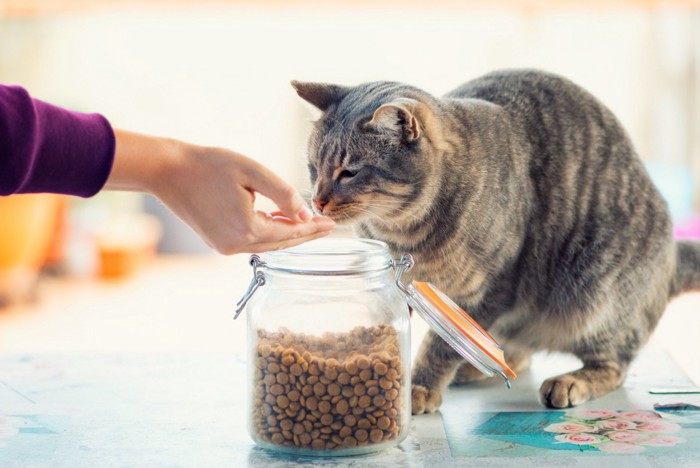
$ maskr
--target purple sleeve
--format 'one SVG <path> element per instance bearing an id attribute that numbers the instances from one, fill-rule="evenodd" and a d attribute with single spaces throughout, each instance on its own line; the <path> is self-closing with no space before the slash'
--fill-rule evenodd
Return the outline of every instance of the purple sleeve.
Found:
<path id="1" fill-rule="evenodd" d="M 85 114 L 60 108 L 33 98 L 21 87 L 0 85 L 0 195 L 47 192 L 89 197 L 94 195 L 104 186 L 113 164 L 115 148 L 115 137 L 111 126 L 105 118 L 98 114 Z"/>

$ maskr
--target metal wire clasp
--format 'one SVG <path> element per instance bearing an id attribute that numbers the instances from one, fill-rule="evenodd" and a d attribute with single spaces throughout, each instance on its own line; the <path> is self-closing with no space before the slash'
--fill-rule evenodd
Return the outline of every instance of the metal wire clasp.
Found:
<path id="1" fill-rule="evenodd" d="M 398 262 L 392 259 L 391 262 L 392 267 L 396 269 L 395 282 L 398 288 L 404 293 L 410 296 L 412 294 L 401 281 L 401 276 L 405 273 L 409 272 L 413 267 L 415 263 L 413 257 L 409 254 L 403 254 Z"/>
<path id="2" fill-rule="evenodd" d="M 264 272 L 257 269 L 264 265 L 264 263 L 258 255 L 251 255 L 249 262 L 253 269 L 253 278 L 250 283 L 247 290 L 242 298 L 238 302 L 236 305 L 236 311 L 234 317 L 235 321 L 241 313 L 250 299 L 258 288 L 264 285 L 266 281 Z"/>

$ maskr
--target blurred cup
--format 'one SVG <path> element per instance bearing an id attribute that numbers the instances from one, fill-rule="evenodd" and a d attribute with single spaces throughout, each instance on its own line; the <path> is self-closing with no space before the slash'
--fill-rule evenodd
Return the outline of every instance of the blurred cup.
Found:
<path id="1" fill-rule="evenodd" d="M 61 208 L 65 202 L 65 198 L 57 195 L 43 194 L 0 196 L 0 304 L 18 302 L 31 296 L 42 266 L 46 260 L 58 230 Z"/>
<path id="2" fill-rule="evenodd" d="M 150 258 L 154 256 L 157 244 L 162 234 L 162 228 L 157 218 L 144 214 L 130 214 L 111 217 L 96 231 L 96 243 L 98 251 L 99 265 L 99 276 L 105 279 L 117 279 L 126 277 L 132 274 Z"/>

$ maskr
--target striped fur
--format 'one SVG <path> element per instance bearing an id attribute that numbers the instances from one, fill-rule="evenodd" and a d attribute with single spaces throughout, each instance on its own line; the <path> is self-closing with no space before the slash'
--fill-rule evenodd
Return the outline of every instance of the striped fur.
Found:
<path id="1" fill-rule="evenodd" d="M 323 111 L 309 142 L 309 164 L 317 210 L 339 222 L 353 223 L 359 235 L 386 241 L 395 256 L 409 252 L 416 260 L 412 278 L 432 282 L 473 315 L 503 346 L 510 361 L 525 368 L 533 351 L 546 350 L 574 353 L 584 363 L 581 370 L 547 380 L 541 387 L 541 401 L 549 407 L 569 407 L 603 395 L 622 385 L 629 364 L 653 331 L 670 297 L 687 289 L 700 287 L 700 248 L 695 244 L 675 244 L 668 210 L 646 172 L 626 134 L 614 115 L 590 94 L 565 78 L 534 70 L 497 71 L 467 83 L 439 99 L 401 83 L 378 82 L 349 87 L 293 82 L 300 95 Z M 429 332 L 420 348 L 413 372 L 413 412 L 433 412 L 439 405 L 443 389 L 452 381 L 461 383 L 477 375 L 442 339 Z"/>

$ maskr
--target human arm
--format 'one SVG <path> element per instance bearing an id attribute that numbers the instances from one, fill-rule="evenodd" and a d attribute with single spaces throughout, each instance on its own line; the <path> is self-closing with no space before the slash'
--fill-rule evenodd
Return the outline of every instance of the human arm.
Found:
<path id="1" fill-rule="evenodd" d="M 150 193 L 161 199 L 174 213 L 187 223 L 213 247 L 222 253 L 257 252 L 287 247 L 327 234 L 334 227 L 331 220 L 315 217 L 307 222 L 298 222 L 304 203 L 299 194 L 285 182 L 255 161 L 228 150 L 201 147 L 174 140 L 137 134 L 113 129 L 105 118 L 97 114 L 86 114 L 69 111 L 33 98 L 21 87 L 0 85 L 0 195 L 46 192 L 90 197 L 103 189 L 140 191 Z M 281 213 L 266 214 L 253 209 L 255 191 L 267 196 L 280 206 Z"/>
<path id="2" fill-rule="evenodd" d="M 108 121 L 99 114 L 88 114 L 73 112 L 33 98 L 22 87 L 0 85 L 0 195 L 47 192 L 89 197 L 97 193 L 103 186 L 111 168 L 114 154 L 114 135 Z"/>

